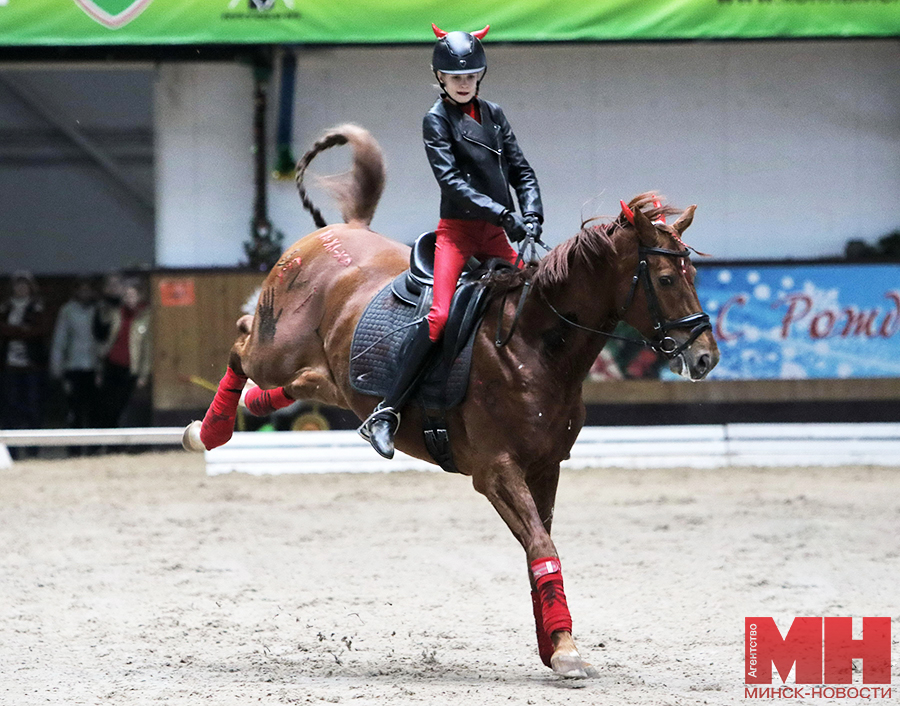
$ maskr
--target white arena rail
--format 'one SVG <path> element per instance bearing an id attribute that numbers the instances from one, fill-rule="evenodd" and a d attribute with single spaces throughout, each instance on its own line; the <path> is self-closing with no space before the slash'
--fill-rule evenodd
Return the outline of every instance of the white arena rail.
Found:
<path id="1" fill-rule="evenodd" d="M 238 432 L 226 445 L 205 452 L 207 473 L 212 476 L 235 471 L 257 475 L 292 473 L 356 473 L 418 470 L 441 471 L 439 466 L 409 456 L 398 451 L 392 460 L 383 459 L 353 430 L 331 431 L 269 432 Z"/>
<path id="2" fill-rule="evenodd" d="M 7 446 L 33 446 L 44 447 L 63 446 L 144 445 L 175 446 L 180 447 L 184 429 L 173 427 L 145 427 L 143 428 L 69 429 L 0 430 L 0 468 L 8 468 L 13 464 Z"/>
<path id="3" fill-rule="evenodd" d="M 0 430 L 0 443 L 9 446 L 59 446 L 82 445 L 169 445 L 180 446 L 184 429 L 180 427 L 145 427 L 141 428 L 73 429 Z"/>
<path id="4" fill-rule="evenodd" d="M 636 468 L 675 467 L 880 465 L 900 467 L 900 423 L 860 423 L 856 424 L 744 424 L 619 427 L 584 427 L 563 468 L 616 467 Z M 436 466 L 398 452 L 393 460 L 382 459 L 353 431 L 302 432 L 237 432 L 228 444 L 205 453 L 206 469 L 211 476 L 235 471 L 257 475 L 291 473 L 380 472 L 415 470 L 441 470 Z M 183 428 L 136 428 L 132 429 L 0 431 L 0 468 L 9 457 L 5 446 L 130 445 L 180 445 Z"/>
<path id="5" fill-rule="evenodd" d="M 776 466 L 900 465 L 900 424 L 731 424 L 725 425 L 644 426 L 638 427 L 584 427 L 563 468 L 619 467 L 634 468 L 679 467 Z M 206 452 L 207 472 L 211 475 L 233 472 L 256 474 L 350 472 L 382 472 L 412 470 L 440 470 L 436 466 L 398 452 L 392 460 L 381 459 L 354 431 L 237 433 L 226 446 Z"/>

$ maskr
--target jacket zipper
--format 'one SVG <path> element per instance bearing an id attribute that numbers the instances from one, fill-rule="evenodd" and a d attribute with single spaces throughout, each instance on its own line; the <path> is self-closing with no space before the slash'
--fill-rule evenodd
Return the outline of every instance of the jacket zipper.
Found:
<path id="1" fill-rule="evenodd" d="M 502 155 L 500 151 L 472 138 L 465 134 L 463 134 L 463 139 L 483 147 L 496 154 L 499 156 Z"/>
<path id="2" fill-rule="evenodd" d="M 502 151 L 491 147 L 481 142 L 470 137 L 465 133 L 462 138 L 474 144 L 479 145 L 497 155 L 498 159 L 498 167 L 506 189 L 507 194 L 510 189 L 509 185 L 502 166 Z"/>

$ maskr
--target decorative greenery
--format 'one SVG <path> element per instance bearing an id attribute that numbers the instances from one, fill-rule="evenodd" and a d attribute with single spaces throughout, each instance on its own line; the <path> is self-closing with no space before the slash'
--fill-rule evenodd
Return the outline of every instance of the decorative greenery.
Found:
<path id="1" fill-rule="evenodd" d="M 281 144 L 276 146 L 276 158 L 272 176 L 278 180 L 293 180 L 295 176 L 295 166 L 296 162 L 290 145 Z"/>
<path id="2" fill-rule="evenodd" d="M 877 245 L 873 246 L 862 240 L 849 240 L 845 247 L 845 257 L 850 260 L 900 260 L 900 230 L 895 230 L 878 240 Z"/>

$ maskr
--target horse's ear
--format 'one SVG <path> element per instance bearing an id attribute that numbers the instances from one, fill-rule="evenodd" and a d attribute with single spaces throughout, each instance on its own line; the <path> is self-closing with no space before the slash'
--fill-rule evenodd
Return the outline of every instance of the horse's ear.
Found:
<path id="1" fill-rule="evenodd" d="M 645 214 L 638 207 L 633 210 L 634 219 L 633 223 L 639 239 L 642 245 L 646 247 L 656 247 L 658 243 L 658 237 L 656 228 Z"/>
<path id="2" fill-rule="evenodd" d="M 691 225 L 696 207 L 696 205 L 690 205 L 672 225 L 672 228 L 680 235 Z"/>

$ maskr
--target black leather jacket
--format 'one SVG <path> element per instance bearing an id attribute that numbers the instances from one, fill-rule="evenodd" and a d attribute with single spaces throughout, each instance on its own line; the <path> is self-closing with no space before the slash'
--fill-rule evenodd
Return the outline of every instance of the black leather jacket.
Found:
<path id="1" fill-rule="evenodd" d="M 500 106 L 476 97 L 480 110 L 481 124 L 467 115 L 458 107 L 439 98 L 426 115 L 423 122 L 423 136 L 428 159 L 441 189 L 440 217 L 471 220 L 481 219 L 498 225 L 504 211 L 514 211 L 515 207 L 509 188 L 514 188 L 522 214 L 535 212 L 543 222 L 543 210 L 536 176 L 523 154 Z"/>

